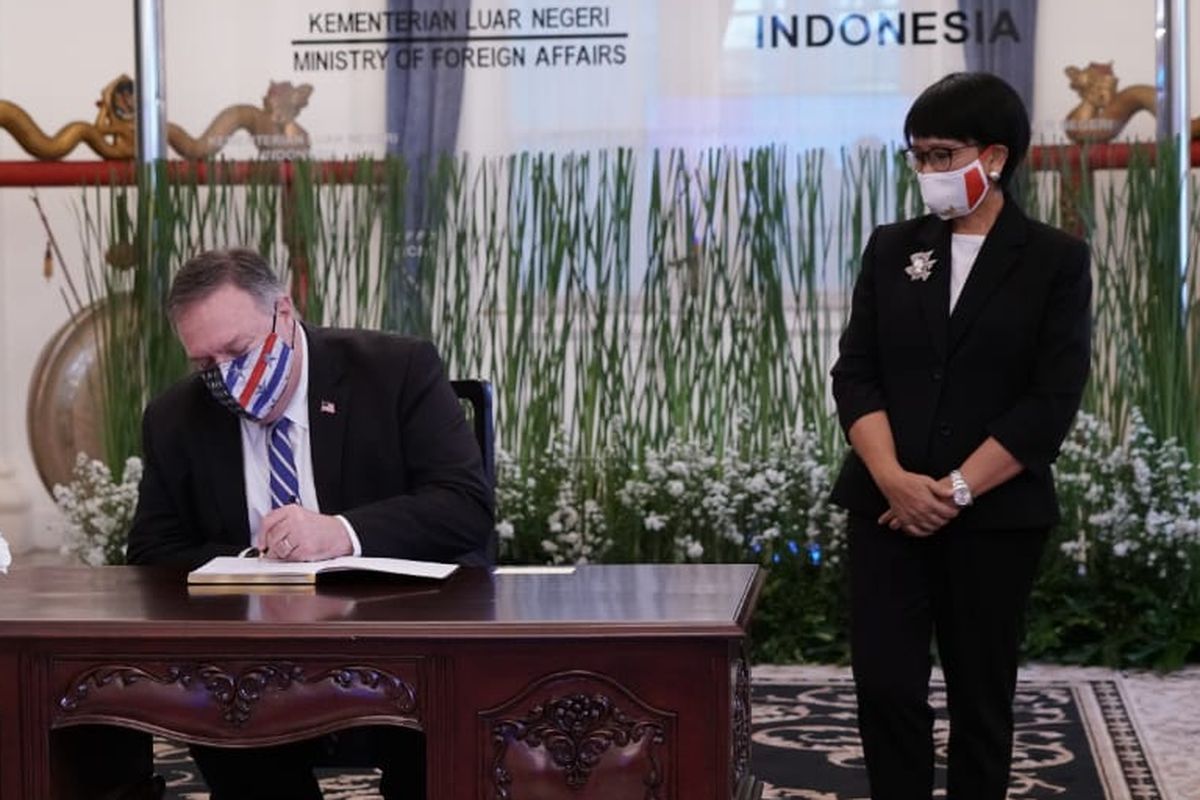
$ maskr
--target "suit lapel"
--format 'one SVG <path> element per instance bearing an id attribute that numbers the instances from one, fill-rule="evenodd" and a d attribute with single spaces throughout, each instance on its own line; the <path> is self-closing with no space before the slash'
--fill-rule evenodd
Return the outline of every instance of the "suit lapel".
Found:
<path id="1" fill-rule="evenodd" d="M 950 225 L 932 216 L 919 230 L 916 237 L 917 245 L 915 252 L 933 251 L 934 262 L 929 279 L 925 281 L 906 279 L 910 281 L 908 288 L 918 294 L 919 302 L 929 335 L 939 360 L 943 360 L 947 352 L 948 318 L 950 275 Z"/>
<path id="2" fill-rule="evenodd" d="M 221 407 L 214 401 L 209 399 L 201 406 L 208 419 L 197 425 L 197 430 L 204 431 L 204 446 L 208 452 L 208 463 L 214 466 L 211 477 L 215 493 L 215 501 L 223 527 L 233 537 L 233 543 L 250 543 L 250 537 L 246 493 L 244 483 L 244 470 L 240 424 L 238 417 Z"/>
<path id="3" fill-rule="evenodd" d="M 342 366 L 323 337 L 320 329 L 306 327 L 309 363 L 308 399 L 313 473 L 317 497 L 323 514 L 336 513 L 345 507 L 342 483 L 343 452 L 350 401 L 349 387 L 342 381 Z"/>
<path id="4" fill-rule="evenodd" d="M 1004 206 L 995 224 L 985 239 L 949 321 L 949 351 L 954 351 L 991 296 L 1003 281 L 1017 259 L 1026 237 L 1026 218 L 1011 198 L 1006 195 Z"/>

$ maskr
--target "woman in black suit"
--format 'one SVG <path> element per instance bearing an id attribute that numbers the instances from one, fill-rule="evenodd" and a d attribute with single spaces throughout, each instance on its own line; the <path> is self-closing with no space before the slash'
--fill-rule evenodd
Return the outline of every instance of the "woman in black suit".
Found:
<path id="1" fill-rule="evenodd" d="M 1050 468 L 1078 408 L 1089 369 L 1091 280 L 1087 244 L 1026 217 L 1005 190 L 1031 139 L 1027 113 L 1012 87 L 989 73 L 955 73 L 927 88 L 914 103 L 904 123 L 908 155 L 931 215 L 875 229 L 866 248 L 832 379 L 840 420 L 852 447 L 834 487 L 833 500 L 850 511 L 851 646 L 865 759 L 874 800 L 930 799 L 934 781 L 933 714 L 928 703 L 931 635 L 935 640 L 948 691 L 950 722 L 948 795 L 951 800 L 1004 800 L 1008 780 L 1013 731 L 1012 708 L 1023 613 L 1048 531 L 1059 516 Z"/>

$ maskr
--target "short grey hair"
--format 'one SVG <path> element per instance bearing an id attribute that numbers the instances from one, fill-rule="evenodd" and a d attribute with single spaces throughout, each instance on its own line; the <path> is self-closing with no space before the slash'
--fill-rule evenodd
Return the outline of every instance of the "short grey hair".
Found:
<path id="1" fill-rule="evenodd" d="M 271 312 L 279 299 L 287 295 L 287 288 L 259 253 L 246 247 L 206 251 L 188 260 L 174 277 L 166 302 L 166 313 L 173 322 L 185 308 L 208 297 L 216 290 L 226 285 L 232 285 L 250 294 L 265 311 Z"/>

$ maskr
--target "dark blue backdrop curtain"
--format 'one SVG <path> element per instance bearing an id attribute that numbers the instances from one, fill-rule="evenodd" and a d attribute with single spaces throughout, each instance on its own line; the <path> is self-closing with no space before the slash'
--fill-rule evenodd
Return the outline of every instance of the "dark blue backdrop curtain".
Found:
<path id="1" fill-rule="evenodd" d="M 971 71 L 986 71 L 1005 79 L 1020 95 L 1032 120 L 1034 116 L 1034 67 L 1038 0 L 959 0 L 959 7 L 974 22 L 976 12 L 982 12 L 986 31 L 1002 10 L 1008 13 L 1019 36 L 1018 42 L 1007 36 L 999 36 L 995 42 L 989 42 L 986 33 L 981 43 L 971 36 L 964 45 L 966 68 Z M 1024 197 L 1027 187 L 1027 160 L 1014 175 L 1009 191 L 1016 197 Z"/>
<path id="2" fill-rule="evenodd" d="M 432 225 L 435 202 L 431 194 L 430 178 L 440 157 L 454 154 L 462 104 L 464 68 L 432 67 L 429 52 L 436 44 L 427 43 L 396 43 L 395 48 L 424 49 L 425 57 L 418 68 L 398 69 L 394 64 L 388 72 L 386 122 L 389 135 L 389 153 L 404 157 L 410 169 L 405 216 L 407 232 L 406 247 L 388 277 L 388 300 L 384 322 L 387 327 L 427 336 L 429 324 L 421 290 L 419 247 L 425 246 L 425 231 Z M 454 12 L 457 24 L 454 30 L 412 32 L 414 37 L 462 36 L 472 0 L 388 0 L 388 9 L 397 12 Z"/>
<path id="3" fill-rule="evenodd" d="M 1004 79 L 1014 87 L 1024 102 L 1032 118 L 1034 91 L 1034 61 L 1038 0 L 959 0 L 959 7 L 973 22 L 977 11 L 982 11 L 985 27 L 984 41 L 978 43 L 972 35 L 964 45 L 967 69 L 971 71 L 988 71 Z M 988 43 L 986 32 L 1001 11 L 1005 11 L 1011 16 L 1020 38 L 1016 43 L 1008 36 L 1000 36 L 995 43 Z"/>

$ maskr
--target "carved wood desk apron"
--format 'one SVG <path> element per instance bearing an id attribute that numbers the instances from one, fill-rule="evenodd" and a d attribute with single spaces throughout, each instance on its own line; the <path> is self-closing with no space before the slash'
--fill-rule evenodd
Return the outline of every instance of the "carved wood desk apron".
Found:
<path id="1" fill-rule="evenodd" d="M 763 577 L 754 565 L 634 565 L 581 567 L 572 575 L 493 574 L 483 569 L 462 569 L 445 583 L 358 583 L 308 588 L 186 587 L 183 572 L 150 568 L 16 567 L 0 579 L 0 799 L 55 798 L 53 730 L 85 723 L 116 723 L 195 743 L 235 746 L 271 745 L 361 724 L 399 724 L 423 730 L 427 738 L 429 797 L 439 800 L 537 800 L 611 798 L 698 800 L 731 797 L 747 773 L 749 749 L 749 677 L 742 644 Z"/>

